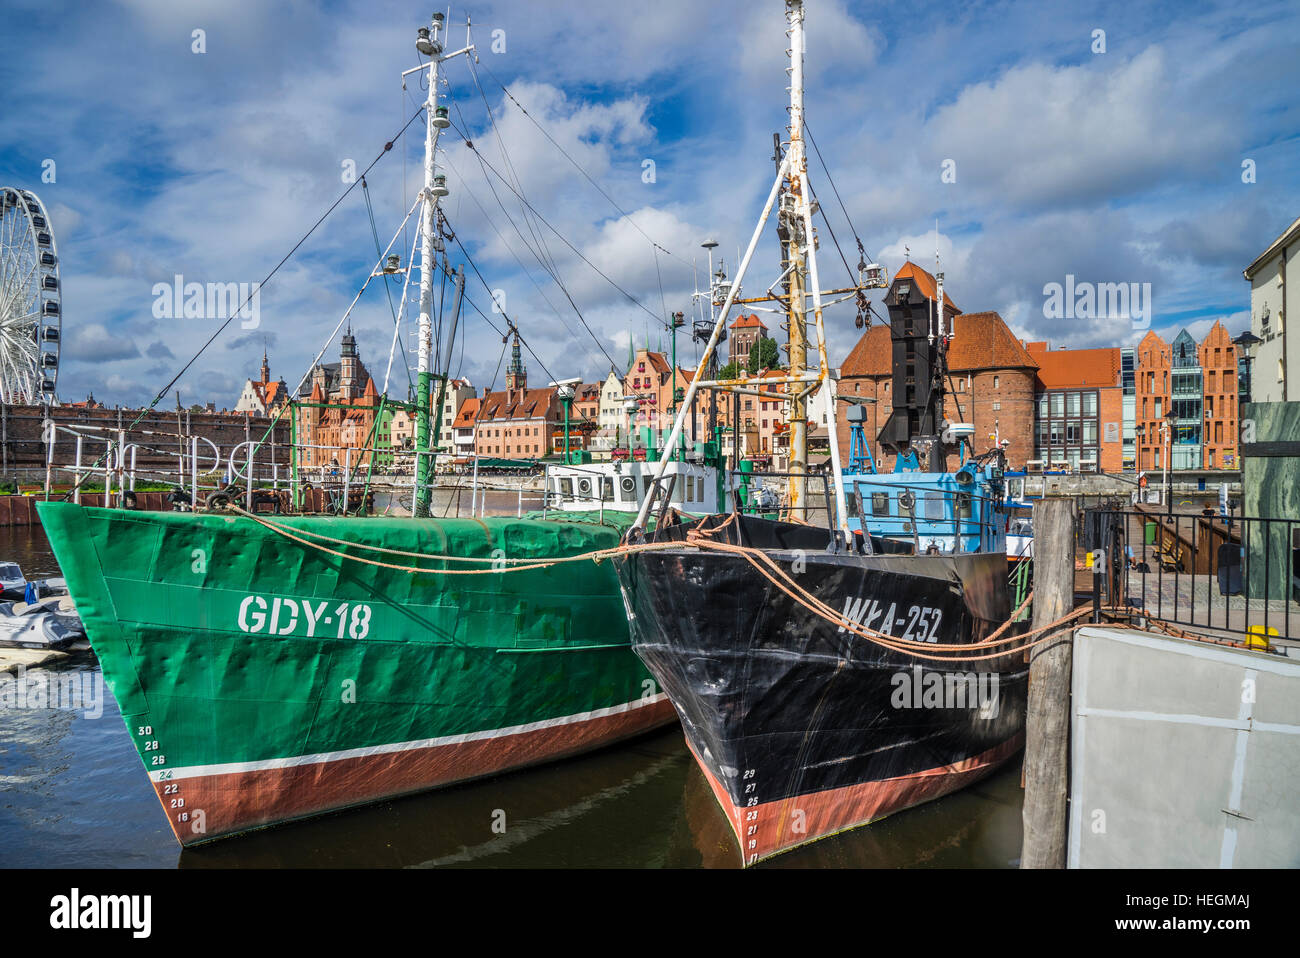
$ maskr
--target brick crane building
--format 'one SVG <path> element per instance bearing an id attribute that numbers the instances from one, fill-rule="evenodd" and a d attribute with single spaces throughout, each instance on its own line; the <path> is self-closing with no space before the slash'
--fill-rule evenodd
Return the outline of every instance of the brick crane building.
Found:
<path id="1" fill-rule="evenodd" d="M 953 325 L 954 335 L 948 356 L 950 378 L 944 411 L 951 422 L 969 422 L 975 426 L 974 446 L 981 453 L 999 441 L 1008 441 L 1007 454 L 1011 468 L 1021 468 L 1034 454 L 1034 420 L 1038 364 L 996 312 L 962 313 L 944 292 L 944 312 Z M 879 325 L 868 328 L 843 362 L 837 394 L 842 397 L 867 400 L 866 436 L 879 470 L 891 471 L 895 462 L 878 438 L 893 412 L 893 342 L 890 326 Z M 938 296 L 934 277 L 916 264 L 908 261 L 896 274 L 885 299 L 904 296 L 933 304 Z M 847 461 L 850 438 L 845 403 L 839 403 L 837 432 L 842 460 Z"/>

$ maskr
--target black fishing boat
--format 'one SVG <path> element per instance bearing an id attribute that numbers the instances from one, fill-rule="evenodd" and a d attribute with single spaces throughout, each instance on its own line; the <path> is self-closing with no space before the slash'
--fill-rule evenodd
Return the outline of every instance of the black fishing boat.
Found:
<path id="1" fill-rule="evenodd" d="M 904 555 L 887 553 L 888 539 L 875 540 L 879 554 L 827 549 L 828 529 L 737 514 L 666 527 L 648 540 L 681 546 L 634 553 L 616 563 L 632 629 L 633 647 L 676 707 L 688 742 L 736 834 L 746 864 L 963 788 L 997 767 L 1022 746 L 1028 668 L 1020 652 L 972 661 L 941 647 L 985 639 L 1009 617 L 1004 554 Z M 868 629 L 936 646 L 932 651 L 904 652 L 875 643 L 807 609 L 785 580 Z M 746 554 L 709 548 L 714 542 L 756 549 L 783 572 L 769 580 Z"/>
<path id="2" fill-rule="evenodd" d="M 940 272 L 929 284 L 916 281 L 925 271 L 901 271 L 887 293 L 893 351 L 893 412 L 877 440 L 895 454 L 895 474 L 887 478 L 841 469 L 833 414 L 828 422 L 832 472 L 824 481 L 825 524 L 810 523 L 804 399 L 816 388 L 835 389 L 828 369 L 802 125 L 803 4 L 787 0 L 791 60 L 791 135 L 772 192 L 701 361 L 707 364 L 768 214 L 776 204 L 784 270 L 767 297 L 784 305 L 789 328 L 788 413 L 790 457 L 781 519 L 751 515 L 737 494 L 731 512 L 675 525 L 658 477 L 627 537 L 631 548 L 615 561 L 636 650 L 682 718 L 685 735 L 739 841 L 745 865 L 954 791 L 991 772 L 1023 745 L 1028 666 L 1010 631 L 1005 526 L 999 519 L 1002 449 L 975 456 L 971 426 L 945 419 L 946 354 L 953 327 Z M 698 387 L 750 391 L 750 384 L 695 379 L 681 404 L 688 410 Z M 861 262 L 855 295 L 885 284 L 881 269 Z M 806 368 L 808 300 L 815 318 L 819 369 Z M 945 523 L 951 535 L 917 535 L 919 521 Z M 642 534 L 656 500 L 664 499 L 654 533 Z M 877 501 L 894 517 L 882 528 Z M 674 444 L 684 416 L 679 415 L 667 445 Z"/>

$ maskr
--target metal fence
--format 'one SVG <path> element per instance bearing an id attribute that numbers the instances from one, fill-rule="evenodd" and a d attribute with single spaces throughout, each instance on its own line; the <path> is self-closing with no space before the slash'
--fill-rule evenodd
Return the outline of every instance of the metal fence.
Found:
<path id="1" fill-rule="evenodd" d="M 1142 609 L 1155 618 L 1179 625 L 1266 638 L 1300 638 L 1300 520 L 1220 515 L 1208 509 L 1199 515 L 1141 510 L 1090 509 L 1082 513 L 1078 545 L 1093 573 L 1094 599 L 1100 605 L 1102 593 L 1109 605 L 1126 605 Z"/>

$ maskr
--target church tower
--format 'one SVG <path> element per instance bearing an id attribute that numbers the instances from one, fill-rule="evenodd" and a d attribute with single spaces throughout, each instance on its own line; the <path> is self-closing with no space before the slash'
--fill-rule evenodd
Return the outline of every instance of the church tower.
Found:
<path id="1" fill-rule="evenodd" d="M 342 340 L 341 357 L 340 386 L 341 398 L 347 399 L 354 398 L 357 394 L 356 388 L 357 370 L 357 350 L 356 341 L 349 326 Z"/>
<path id="2" fill-rule="evenodd" d="M 506 379 L 507 403 L 512 405 L 520 400 L 527 388 L 526 371 L 522 361 L 520 345 L 517 333 L 515 333 L 510 363 L 507 370 Z"/>

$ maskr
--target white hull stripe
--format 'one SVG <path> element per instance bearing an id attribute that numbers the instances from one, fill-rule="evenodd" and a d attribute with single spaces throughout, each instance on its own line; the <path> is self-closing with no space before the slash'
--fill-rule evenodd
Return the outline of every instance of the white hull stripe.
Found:
<path id="1" fill-rule="evenodd" d="M 440 737 L 283 758 L 187 767 L 149 771 L 150 778 L 156 782 L 293 767 L 454 745 L 527 733 L 609 717 L 666 701 L 666 693 L 662 693 L 610 707 L 515 726 Z"/>

